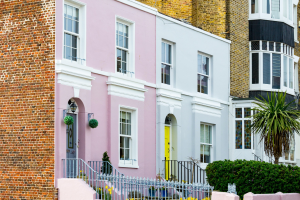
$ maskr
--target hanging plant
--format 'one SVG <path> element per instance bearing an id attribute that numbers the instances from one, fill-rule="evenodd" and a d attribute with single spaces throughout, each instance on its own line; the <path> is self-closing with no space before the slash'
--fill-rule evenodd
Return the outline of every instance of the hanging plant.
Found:
<path id="1" fill-rule="evenodd" d="M 67 125 L 72 125 L 74 122 L 74 120 L 72 116 L 66 116 L 64 119 L 64 123 Z"/>
<path id="2" fill-rule="evenodd" d="M 92 128 L 96 128 L 98 125 L 98 121 L 95 119 L 91 119 L 89 122 L 89 126 Z"/>

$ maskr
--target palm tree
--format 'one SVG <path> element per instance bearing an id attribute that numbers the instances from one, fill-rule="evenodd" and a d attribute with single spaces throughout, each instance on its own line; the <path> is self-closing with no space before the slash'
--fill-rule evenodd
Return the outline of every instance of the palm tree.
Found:
<path id="1" fill-rule="evenodd" d="M 269 95 L 267 100 L 262 97 L 255 102 L 256 108 L 253 109 L 253 119 L 252 123 L 250 127 L 254 134 L 260 134 L 260 142 L 264 141 L 265 153 L 270 157 L 274 156 L 275 160 L 275 164 L 278 164 L 279 159 L 283 154 L 283 152 L 290 152 L 290 147 L 291 141 L 294 140 L 294 133 L 300 134 L 300 121 L 299 123 L 300 112 L 298 111 L 294 101 L 287 103 L 285 101 L 286 93 L 280 93 L 272 92 L 270 96 Z"/>

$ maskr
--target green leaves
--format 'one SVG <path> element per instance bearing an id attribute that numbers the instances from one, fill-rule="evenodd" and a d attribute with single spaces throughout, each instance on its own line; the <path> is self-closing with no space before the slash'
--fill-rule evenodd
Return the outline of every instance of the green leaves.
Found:
<path id="1" fill-rule="evenodd" d="M 252 116 L 253 120 L 251 125 L 251 129 L 254 134 L 260 134 L 260 141 L 264 141 L 264 148 L 267 155 L 275 157 L 275 162 L 278 163 L 278 159 L 284 152 L 289 151 L 291 142 L 294 138 L 294 133 L 300 134 L 300 123 L 297 119 L 300 117 L 300 113 L 297 109 L 295 102 L 293 101 L 286 103 L 286 93 L 280 93 L 272 92 L 270 96 L 268 94 L 268 99 L 265 99 L 262 97 L 255 102 L 256 108 L 252 109 L 255 114 Z"/>
<path id="2" fill-rule="evenodd" d="M 239 160 L 233 161 L 226 160 L 224 161 L 217 161 L 209 164 L 206 169 L 206 173 L 209 184 L 215 187 L 214 189 L 223 192 L 227 192 L 228 188 L 228 183 L 235 183 L 237 186 L 237 192 L 240 197 L 249 192 L 256 194 L 262 194 L 282 192 L 285 193 L 299 193 L 300 189 L 300 168 L 296 166 L 295 167 L 289 166 L 279 165 L 275 165 L 270 163 L 254 161 Z"/>
<path id="3" fill-rule="evenodd" d="M 91 119 L 89 122 L 89 126 L 92 128 L 96 128 L 98 125 L 98 121 L 95 119 Z"/>
<path id="4" fill-rule="evenodd" d="M 64 119 L 64 123 L 67 125 L 72 125 L 74 122 L 74 120 L 72 116 L 66 116 Z"/>

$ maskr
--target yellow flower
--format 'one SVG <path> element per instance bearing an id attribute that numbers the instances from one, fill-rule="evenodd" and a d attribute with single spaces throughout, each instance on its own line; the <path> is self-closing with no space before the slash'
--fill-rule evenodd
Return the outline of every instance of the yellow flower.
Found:
<path id="1" fill-rule="evenodd" d="M 110 188 L 113 190 L 113 187 Z"/>
<path id="2" fill-rule="evenodd" d="M 82 172 L 80 169 L 80 174 Z"/>
<path id="3" fill-rule="evenodd" d="M 111 191 L 109 191 L 109 194 L 111 194 Z"/>
<path id="4" fill-rule="evenodd" d="M 108 189 L 108 186 L 104 187 L 107 189 Z"/>
<path id="5" fill-rule="evenodd" d="M 109 192 L 111 192 L 111 189 L 108 189 Z"/>

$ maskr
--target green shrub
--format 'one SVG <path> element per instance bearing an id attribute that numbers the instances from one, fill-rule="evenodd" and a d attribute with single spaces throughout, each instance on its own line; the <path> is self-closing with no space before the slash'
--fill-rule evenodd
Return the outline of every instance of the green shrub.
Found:
<path id="1" fill-rule="evenodd" d="M 254 161 L 239 160 L 233 161 L 226 160 L 224 161 L 217 161 L 209 164 L 206 169 L 207 178 L 210 185 L 214 186 L 214 190 L 218 190 L 224 192 L 228 192 L 228 183 L 235 183 L 237 188 L 237 193 L 241 198 L 245 194 L 249 192 L 256 194 L 262 194 L 282 192 L 285 193 L 300 193 L 300 168 L 296 166 L 294 167 L 290 166 L 278 165 L 273 164 L 264 162 Z"/>
<path id="2" fill-rule="evenodd" d="M 98 121 L 95 119 L 91 119 L 89 122 L 89 126 L 92 128 L 96 128 L 98 125 Z"/>
<path id="3" fill-rule="evenodd" d="M 64 123 L 67 125 L 72 125 L 74 121 L 73 117 L 71 116 L 66 116 L 64 119 Z"/>

